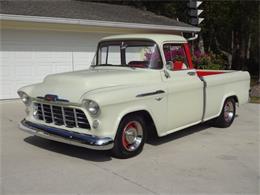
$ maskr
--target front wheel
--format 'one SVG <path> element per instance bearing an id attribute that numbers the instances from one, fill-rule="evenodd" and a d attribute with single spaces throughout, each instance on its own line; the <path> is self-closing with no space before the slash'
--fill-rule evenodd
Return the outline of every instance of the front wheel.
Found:
<path id="1" fill-rule="evenodd" d="M 114 147 L 112 150 L 114 156 L 118 158 L 129 158 L 135 156 L 141 152 L 143 148 L 147 135 L 145 122 L 144 121 L 142 117 L 138 115 L 130 115 L 123 118 L 123 119 L 120 123 L 114 142 Z"/>
<path id="2" fill-rule="evenodd" d="M 219 117 L 215 119 L 215 126 L 223 128 L 229 127 L 232 124 L 235 117 L 236 111 L 236 104 L 234 98 L 230 98 L 226 99 L 223 106 L 222 111 Z"/>

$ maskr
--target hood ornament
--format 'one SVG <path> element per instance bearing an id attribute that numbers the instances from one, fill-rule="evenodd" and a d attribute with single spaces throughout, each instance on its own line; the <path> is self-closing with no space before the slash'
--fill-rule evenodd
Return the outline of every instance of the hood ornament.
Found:
<path id="1" fill-rule="evenodd" d="M 69 100 L 59 98 L 58 95 L 48 94 L 47 94 L 43 97 L 39 96 L 36 98 L 42 99 L 46 101 L 57 102 L 69 102 Z"/>

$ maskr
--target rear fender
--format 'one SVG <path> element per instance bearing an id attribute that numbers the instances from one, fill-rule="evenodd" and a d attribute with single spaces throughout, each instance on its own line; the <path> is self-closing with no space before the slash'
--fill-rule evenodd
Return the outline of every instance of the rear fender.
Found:
<path id="1" fill-rule="evenodd" d="M 219 109 L 217 117 L 218 116 L 221 114 L 223 106 L 224 106 L 225 100 L 229 98 L 230 97 L 234 97 L 237 104 L 239 107 L 239 100 L 237 96 L 234 92 L 230 92 L 232 93 L 229 93 L 224 96 L 223 97 L 220 108 Z"/>

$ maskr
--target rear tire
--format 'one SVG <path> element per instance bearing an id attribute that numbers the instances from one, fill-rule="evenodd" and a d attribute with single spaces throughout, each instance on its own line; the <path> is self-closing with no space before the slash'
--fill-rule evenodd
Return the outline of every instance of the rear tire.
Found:
<path id="1" fill-rule="evenodd" d="M 214 120 L 214 126 L 222 128 L 226 128 L 230 126 L 233 122 L 236 114 L 236 103 L 234 99 L 235 98 L 227 98 L 224 103 L 221 114 L 220 113 L 219 117 Z"/>
<path id="2" fill-rule="evenodd" d="M 125 117 L 124 117 L 120 123 L 114 142 L 114 147 L 112 150 L 113 156 L 117 157 L 118 158 L 129 158 L 138 155 L 142 150 L 147 137 L 146 125 L 142 117 L 138 115 L 129 115 Z"/>

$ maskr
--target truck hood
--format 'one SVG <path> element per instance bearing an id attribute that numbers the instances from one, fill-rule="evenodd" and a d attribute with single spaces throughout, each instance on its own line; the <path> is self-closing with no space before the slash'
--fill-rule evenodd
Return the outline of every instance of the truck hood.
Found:
<path id="1" fill-rule="evenodd" d="M 91 91 L 98 89 L 106 88 L 111 87 L 122 87 L 137 84 L 142 84 L 146 82 L 158 82 L 160 79 L 160 71 L 152 70 L 133 69 L 116 67 L 117 68 L 98 68 L 86 70 L 65 73 L 50 75 L 46 77 L 42 83 L 31 86 L 30 90 L 28 91 L 28 95 L 35 97 L 39 96 L 43 97 L 48 94 L 58 95 L 59 98 L 68 100 L 71 102 L 81 102 L 82 96 Z"/>

